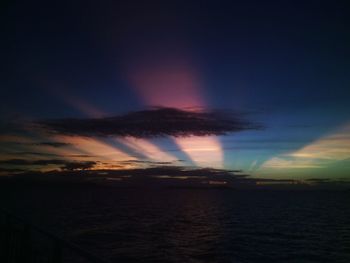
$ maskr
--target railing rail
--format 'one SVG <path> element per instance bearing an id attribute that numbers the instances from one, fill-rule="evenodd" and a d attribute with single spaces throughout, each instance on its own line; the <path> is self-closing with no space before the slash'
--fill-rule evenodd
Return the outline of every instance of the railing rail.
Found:
<path id="1" fill-rule="evenodd" d="M 0 263 L 63 263 L 70 262 L 75 263 L 79 262 L 96 263 L 108 263 L 110 262 L 97 256 L 90 252 L 85 250 L 78 246 L 44 229 L 35 225 L 20 217 L 4 209 L 0 209 L 0 214 L 1 218 L 0 223 Z"/>

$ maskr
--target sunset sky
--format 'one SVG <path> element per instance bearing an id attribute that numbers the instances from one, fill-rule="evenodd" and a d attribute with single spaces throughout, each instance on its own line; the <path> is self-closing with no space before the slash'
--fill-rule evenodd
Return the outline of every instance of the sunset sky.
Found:
<path id="1" fill-rule="evenodd" d="M 60 1 L 55 4 L 49 1 L 8 2 L 1 10 L 2 25 L 6 25 L 1 42 L 3 67 L 1 80 L 0 113 L 0 175 L 34 171 L 94 169 L 127 169 L 172 166 L 239 170 L 255 178 L 284 179 L 350 179 L 350 52 L 349 19 L 345 1 L 267 1 L 213 1 L 209 4 L 202 1 L 164 1 L 136 3 L 129 1 L 105 1 L 97 6 L 91 1 Z"/>

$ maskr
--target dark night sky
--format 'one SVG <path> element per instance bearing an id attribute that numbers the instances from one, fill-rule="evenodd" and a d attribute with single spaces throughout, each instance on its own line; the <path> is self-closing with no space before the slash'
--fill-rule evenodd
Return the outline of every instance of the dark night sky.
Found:
<path id="1" fill-rule="evenodd" d="M 251 175 L 275 178 L 307 178 L 312 177 L 331 178 L 348 177 L 350 169 L 350 110 L 348 102 L 350 98 L 350 59 L 349 8 L 346 1 L 156 1 L 60 1 L 55 3 L 48 1 L 13 1 L 2 6 L 2 39 L 1 43 L 3 67 L 1 81 L 1 115 L 3 130 L 0 135 L 1 160 L 11 159 L 20 152 L 39 152 L 45 154 L 55 154 L 65 159 L 74 154 L 95 154 L 94 162 L 104 160 L 110 164 L 133 158 L 139 160 L 168 161 L 177 165 L 180 158 L 183 165 L 235 169 L 242 169 Z M 66 137 L 62 134 L 54 136 L 31 130 L 17 131 L 8 128 L 8 120 L 19 122 L 68 118 L 102 118 L 147 109 L 151 106 L 158 106 L 185 109 L 199 107 L 207 111 L 220 110 L 240 112 L 242 118 L 262 125 L 264 129 L 249 129 L 220 136 L 174 138 L 170 133 L 161 138 L 132 138 L 128 137 L 102 138 Z M 69 143 L 69 146 L 55 147 L 38 143 L 51 141 Z M 30 160 L 39 157 L 27 155 Z M 159 128 L 164 120 L 160 116 Z"/>

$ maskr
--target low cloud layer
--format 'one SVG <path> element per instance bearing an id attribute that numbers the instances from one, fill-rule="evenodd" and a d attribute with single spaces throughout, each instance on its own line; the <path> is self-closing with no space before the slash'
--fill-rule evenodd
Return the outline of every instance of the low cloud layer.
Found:
<path id="1" fill-rule="evenodd" d="M 68 143 L 56 142 L 40 142 L 38 143 L 33 143 L 33 145 L 44 146 L 48 146 L 56 148 L 58 148 L 72 145 Z"/>
<path id="2" fill-rule="evenodd" d="M 189 111 L 172 108 L 157 108 L 155 109 L 133 112 L 123 115 L 105 118 L 81 119 L 56 119 L 37 121 L 34 125 L 50 132 L 57 134 L 92 137 L 97 136 L 103 137 L 114 136 L 126 137 L 127 136 L 138 138 L 145 138 L 171 136 L 178 137 L 197 136 L 220 135 L 244 130 L 259 129 L 260 126 L 243 119 L 243 117 L 236 114 L 229 114 L 225 112 L 217 111 Z"/>
<path id="3" fill-rule="evenodd" d="M 246 175 L 237 174 L 241 171 L 234 171 L 221 169 L 207 168 L 194 168 L 182 166 L 157 166 L 155 167 L 143 168 L 127 169 L 113 170 L 109 171 L 111 175 L 117 175 L 115 176 L 124 175 L 129 175 L 145 177 L 150 176 L 161 176 L 165 175 L 169 177 L 185 176 L 190 177 L 211 177 L 218 178 L 222 177 L 235 178 L 240 178 L 248 176 Z"/>
<path id="4" fill-rule="evenodd" d="M 0 161 L 0 165 L 11 166 L 41 166 L 39 167 L 50 165 L 55 165 L 59 166 L 62 170 L 76 170 L 83 169 L 81 170 L 89 169 L 93 168 L 97 163 L 93 161 L 69 161 L 58 159 L 33 160 L 19 159 L 10 159 L 6 160 L 2 160 Z"/>
<path id="5" fill-rule="evenodd" d="M 171 187 L 213 187 L 222 186 L 237 189 L 267 189 L 304 190 L 323 189 L 346 190 L 350 185 L 350 181 L 345 178 L 336 180 L 327 178 L 314 178 L 306 180 L 254 178 L 237 171 L 232 171 L 219 169 L 205 168 L 198 168 L 179 166 L 163 166 L 147 168 L 121 169 L 115 170 L 105 169 L 92 171 L 88 169 L 84 170 L 83 166 L 65 166 L 65 169 L 42 172 L 37 172 L 25 171 L 18 169 L 4 169 L 0 168 L 0 172 L 7 173 L 12 179 L 27 182 L 31 180 L 34 182 L 47 182 L 56 183 L 63 182 L 67 183 L 71 182 L 76 183 L 95 183 L 107 186 L 111 185 L 123 187 L 156 187 L 160 186 Z"/>

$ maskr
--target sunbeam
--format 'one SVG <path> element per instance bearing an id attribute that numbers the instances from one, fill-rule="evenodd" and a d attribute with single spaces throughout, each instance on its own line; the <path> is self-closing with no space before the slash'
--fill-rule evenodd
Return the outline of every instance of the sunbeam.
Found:
<path id="1" fill-rule="evenodd" d="M 161 106 L 178 108 L 182 109 L 199 110 L 207 108 L 204 100 L 201 79 L 198 71 L 191 61 L 186 57 L 182 55 L 177 56 L 161 55 L 151 60 L 144 60 L 134 63 L 129 69 L 129 81 L 145 104 L 151 106 Z M 189 157 L 193 162 L 199 166 L 204 166 L 223 167 L 223 150 L 220 141 L 213 137 L 192 137 L 188 138 L 174 138 L 174 141 L 181 151 Z"/>

